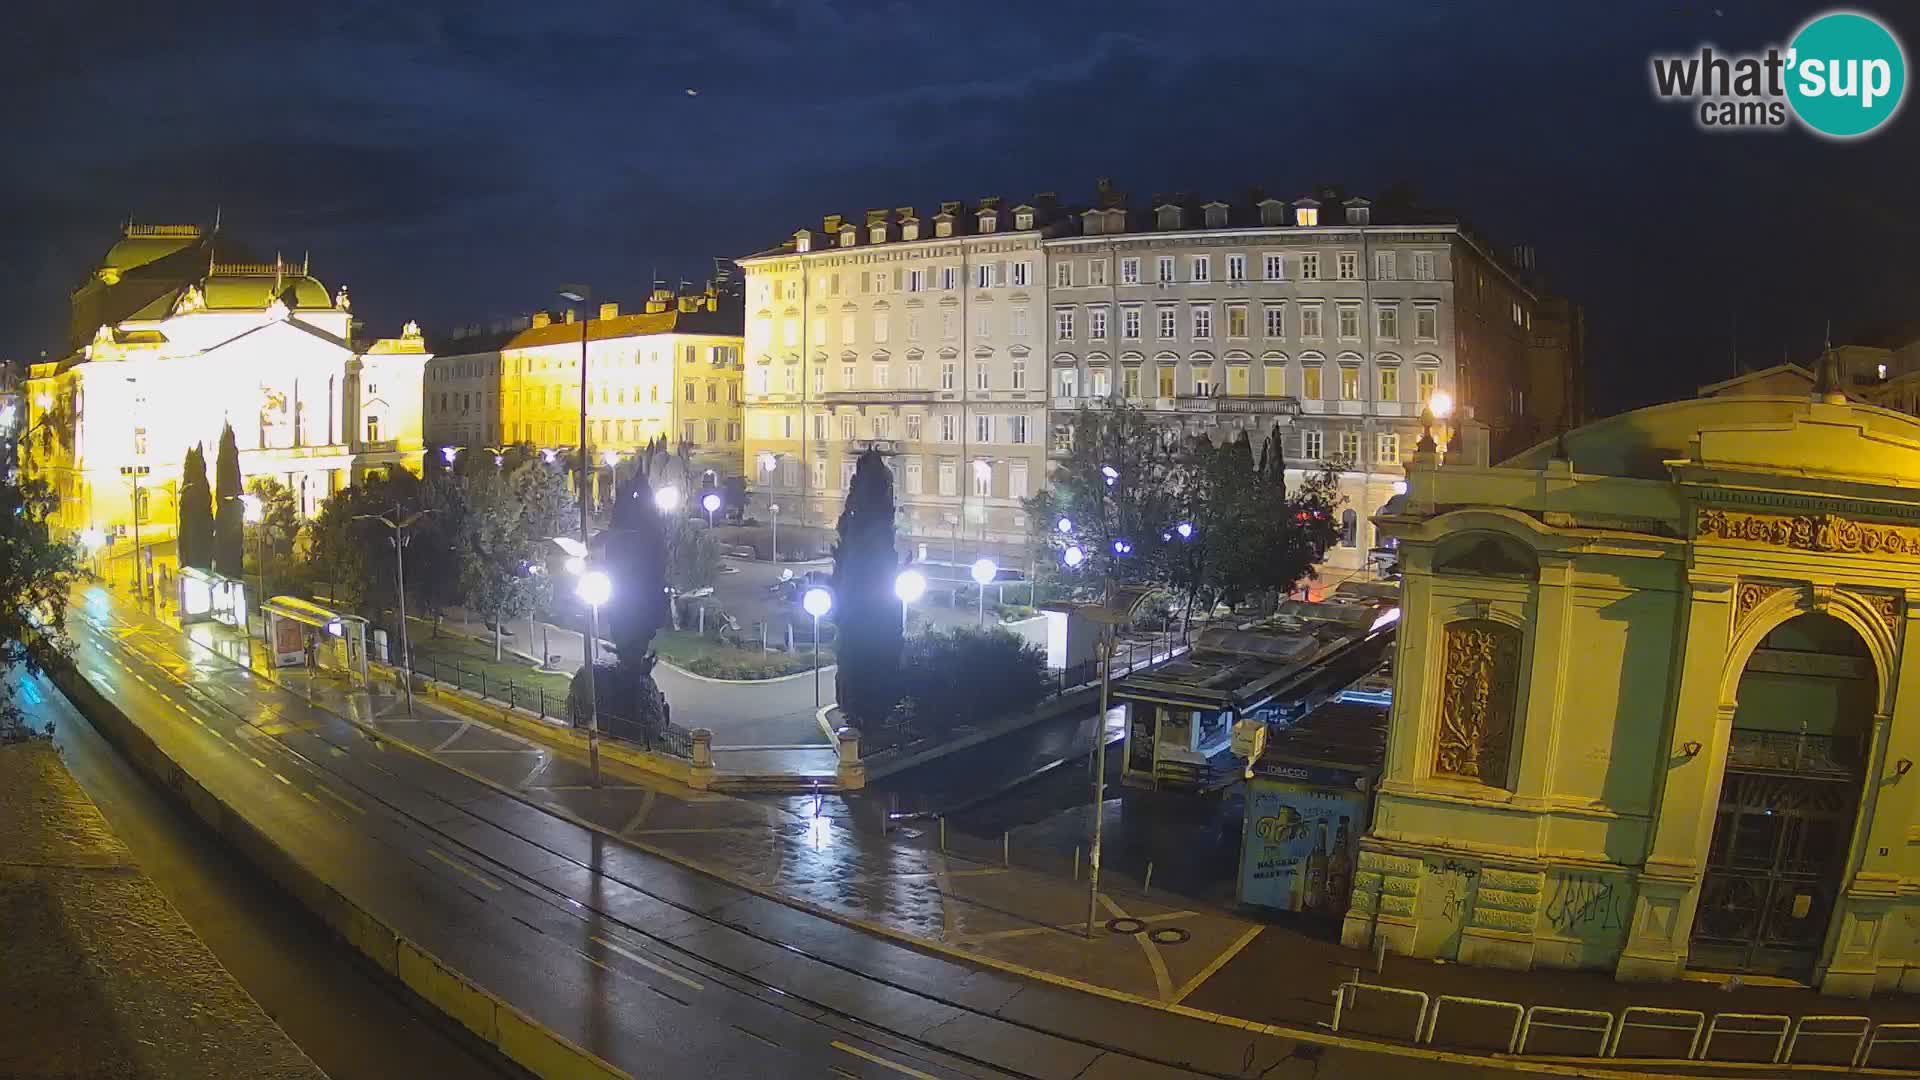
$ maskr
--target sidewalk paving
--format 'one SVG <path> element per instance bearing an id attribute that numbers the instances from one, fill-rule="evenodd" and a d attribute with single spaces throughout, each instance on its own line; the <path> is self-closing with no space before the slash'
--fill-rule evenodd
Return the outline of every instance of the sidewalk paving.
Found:
<path id="1" fill-rule="evenodd" d="M 1335 986 L 1350 979 L 1479 998 L 1615 1011 L 1629 1004 L 1719 1012 L 1872 1016 L 1876 1021 L 1920 1022 L 1920 999 L 1891 995 L 1864 1002 L 1823 997 L 1807 989 L 1743 986 L 1731 991 L 1699 982 L 1621 985 L 1605 973 L 1548 971 L 1512 972 L 1392 957 L 1377 977 L 1367 955 L 1340 946 L 1329 924 L 1285 916 L 1259 917 L 1110 875 L 1103 882 L 1092 938 L 1084 935 L 1089 898 L 1085 880 L 1021 865 L 1019 848 L 1010 866 L 971 843 L 965 855 L 942 849 L 940 824 L 927 820 L 900 828 L 886 821 L 884 799 L 832 795 L 743 798 L 701 791 L 608 763 L 606 785 L 595 790 L 583 762 L 419 699 L 410 720 L 392 692 L 350 689 L 334 678 L 282 673 L 282 684 L 328 709 L 358 720 L 403 744 L 534 804 L 691 867 L 869 930 L 1041 979 L 1139 1001 L 1204 1010 L 1230 1019 L 1322 1030 L 1331 1016 Z M 1122 807 L 1117 798 L 1103 808 L 1111 824 Z"/>
<path id="2" fill-rule="evenodd" d="M 258 1080 L 326 1080 L 322 1073 L 228 973 L 143 871 L 65 767 L 52 743 L 37 740 L 0 747 L 0 889 L 0 1009 L 11 1037 L 0 1039 L 0 1077 L 188 1077 Z"/>

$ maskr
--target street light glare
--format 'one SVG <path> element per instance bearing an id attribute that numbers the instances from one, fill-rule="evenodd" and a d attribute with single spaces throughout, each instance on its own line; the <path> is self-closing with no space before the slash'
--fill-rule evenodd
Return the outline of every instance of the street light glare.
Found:
<path id="1" fill-rule="evenodd" d="M 704 510 L 710 514 L 715 512 L 719 509 L 722 500 L 717 493 L 709 492 L 702 499 L 701 504 Z"/>
<path id="2" fill-rule="evenodd" d="M 454 462 L 458 452 L 457 448 L 450 446 L 441 447 L 441 453 L 445 462 L 451 464 Z"/>
<path id="3" fill-rule="evenodd" d="M 924 575 L 914 570 L 905 570 L 897 575 L 894 584 L 895 596 L 904 603 L 911 603 L 917 600 L 924 594 L 927 584 Z"/>
<path id="4" fill-rule="evenodd" d="M 611 580 L 604 571 L 595 570 L 581 574 L 577 589 L 577 595 L 582 601 L 595 608 L 603 606 L 611 596 Z"/>
<path id="5" fill-rule="evenodd" d="M 577 575 L 581 573 L 585 567 L 585 562 L 583 558 L 578 556 L 569 556 L 564 562 L 564 567 L 569 573 Z"/>
<path id="6" fill-rule="evenodd" d="M 815 587 L 807 590 L 803 598 L 803 608 L 810 615 L 817 619 L 827 614 L 832 609 L 832 594 L 825 588 Z"/>
<path id="7" fill-rule="evenodd" d="M 83 546 L 90 552 L 95 551 L 105 544 L 105 533 L 97 527 L 89 527 L 81 531 L 80 539 Z"/>
<path id="8" fill-rule="evenodd" d="M 993 560 L 986 558 L 977 559 L 971 566 L 970 573 L 972 578 L 977 584 L 984 585 L 994 580 L 998 572 L 998 566 Z"/>
<path id="9" fill-rule="evenodd" d="M 618 460 L 618 453 L 611 449 L 602 451 L 602 463 L 610 467 L 615 466 Z"/>
<path id="10" fill-rule="evenodd" d="M 1182 539 L 1190 539 L 1194 531 L 1191 523 L 1187 522 L 1182 522 L 1175 526 L 1175 531 L 1180 535 Z"/>
<path id="11" fill-rule="evenodd" d="M 1058 519 L 1056 525 L 1057 531 L 1063 535 L 1070 534 L 1073 528 L 1073 524 L 1070 518 L 1063 516 Z"/>
<path id="12" fill-rule="evenodd" d="M 1083 550 L 1077 545 L 1067 547 L 1063 554 L 1063 560 L 1069 568 L 1077 568 L 1084 560 L 1085 556 Z"/>
<path id="13" fill-rule="evenodd" d="M 678 488 L 672 485 L 667 485 L 656 490 L 653 497 L 656 506 L 660 511 L 670 513 L 676 510 L 681 502 L 681 494 Z"/>
<path id="14" fill-rule="evenodd" d="M 243 522 L 257 524 L 264 519 L 264 507 L 263 500 L 257 495 L 250 493 L 244 493 L 238 496 L 243 506 Z"/>
<path id="15" fill-rule="evenodd" d="M 1447 419 L 1451 414 L 1455 405 L 1450 394 L 1442 389 L 1433 393 L 1429 400 L 1429 408 L 1437 419 Z"/>

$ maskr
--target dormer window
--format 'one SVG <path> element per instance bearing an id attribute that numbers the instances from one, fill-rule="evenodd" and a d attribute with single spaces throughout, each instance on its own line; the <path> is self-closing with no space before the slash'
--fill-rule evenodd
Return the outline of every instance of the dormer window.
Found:
<path id="1" fill-rule="evenodd" d="M 852 247 L 856 245 L 857 241 L 857 230 L 851 226 L 842 229 L 839 235 L 839 245 L 842 247 Z"/>
<path id="2" fill-rule="evenodd" d="M 1346 208 L 1346 220 L 1349 225 L 1370 225 L 1370 206 L 1363 204 L 1349 204 Z"/>
<path id="3" fill-rule="evenodd" d="M 918 220 L 908 220 L 901 223 L 901 234 L 903 240 L 918 240 L 921 233 Z"/>
<path id="4" fill-rule="evenodd" d="M 1284 225 L 1286 218 L 1286 209 L 1285 204 L 1277 200 L 1269 200 L 1259 202 L 1259 208 L 1260 224 L 1270 226 L 1277 226 Z"/>
<path id="5" fill-rule="evenodd" d="M 1178 229 L 1182 227 L 1182 212 L 1179 207 L 1169 205 L 1157 208 L 1157 227 L 1161 229 Z"/>
<path id="6" fill-rule="evenodd" d="M 982 211 L 979 216 L 979 231 L 984 234 L 997 232 L 997 213 L 992 211 Z"/>
<path id="7" fill-rule="evenodd" d="M 795 251 L 804 253 L 810 250 L 810 235 L 807 231 L 803 230 L 795 234 Z"/>
<path id="8" fill-rule="evenodd" d="M 876 224 L 870 227 L 870 242 L 877 244 L 886 242 L 887 237 L 887 228 L 885 224 Z"/>
<path id="9" fill-rule="evenodd" d="M 1306 227 L 1318 226 L 1318 208 L 1302 206 L 1295 209 L 1296 225 Z"/>
<path id="10" fill-rule="evenodd" d="M 949 215 L 943 214 L 936 217 L 935 222 L 935 236 L 941 238 L 953 236 L 953 218 Z"/>
<path id="11" fill-rule="evenodd" d="M 1225 227 L 1228 223 L 1228 208 L 1225 204 L 1213 203 L 1206 206 L 1204 210 L 1206 227 L 1217 228 Z"/>
<path id="12" fill-rule="evenodd" d="M 1034 214 L 1030 211 L 1023 211 L 1016 214 L 1015 219 L 1015 227 L 1019 230 L 1031 230 L 1034 226 Z"/>

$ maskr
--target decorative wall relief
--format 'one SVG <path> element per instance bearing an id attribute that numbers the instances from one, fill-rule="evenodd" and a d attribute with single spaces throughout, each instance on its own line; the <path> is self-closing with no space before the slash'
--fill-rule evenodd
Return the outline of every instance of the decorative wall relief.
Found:
<path id="1" fill-rule="evenodd" d="M 1700 538 L 1740 541 L 1781 548 L 1815 552 L 1920 556 L 1920 528 L 1866 523 L 1830 514 L 1788 515 L 1739 513 L 1701 507 L 1697 513 L 1697 533 Z"/>
<path id="2" fill-rule="evenodd" d="M 1897 594 L 1869 591 L 1853 591 L 1853 595 L 1870 607 L 1876 612 L 1897 640 L 1899 623 L 1904 619 L 1904 606 L 1903 597 Z"/>
<path id="3" fill-rule="evenodd" d="M 1533 934 L 1546 874 L 1482 868 L 1470 922 L 1473 927 L 1519 933 Z"/>
<path id="4" fill-rule="evenodd" d="M 1436 774 L 1473 779 L 1492 786 L 1506 786 L 1517 687 L 1520 631 L 1492 620 L 1475 619 L 1454 622 L 1445 627 L 1442 698 L 1433 769 Z"/>
<path id="5" fill-rule="evenodd" d="M 1742 582 L 1738 588 L 1737 599 L 1736 623 L 1743 623 L 1753 610 L 1768 597 L 1786 587 L 1778 584 L 1761 582 Z"/>

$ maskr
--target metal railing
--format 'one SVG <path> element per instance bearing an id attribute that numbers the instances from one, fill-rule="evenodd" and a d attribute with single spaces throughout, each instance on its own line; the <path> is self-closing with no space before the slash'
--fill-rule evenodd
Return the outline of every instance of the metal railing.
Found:
<path id="1" fill-rule="evenodd" d="M 513 679 L 490 676 L 485 669 L 471 669 L 456 660 L 415 656 L 413 666 L 414 674 L 465 693 L 532 713 L 540 719 L 562 721 L 577 729 L 586 728 L 585 714 L 569 715 L 569 694 L 559 691 L 549 692 L 543 684 L 531 684 Z M 614 713 L 600 711 L 597 718 L 603 735 L 647 750 L 691 759 L 691 733 L 670 723 L 661 731 Z"/>
<path id="2" fill-rule="evenodd" d="M 1850 778 L 1857 773 L 1861 746 L 1858 738 L 1734 728 L 1730 736 L 1727 767 L 1738 770 L 1791 773 L 1800 775 Z"/>

